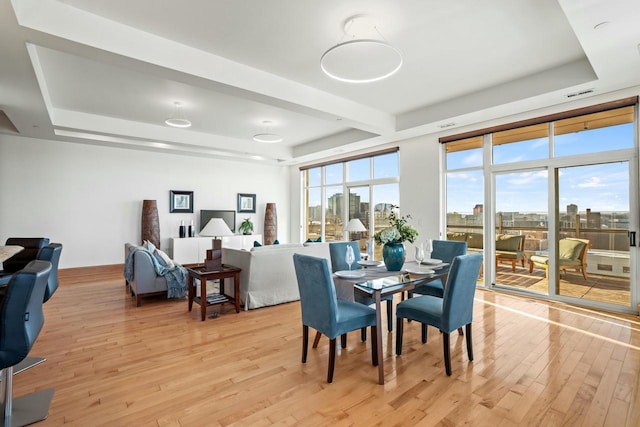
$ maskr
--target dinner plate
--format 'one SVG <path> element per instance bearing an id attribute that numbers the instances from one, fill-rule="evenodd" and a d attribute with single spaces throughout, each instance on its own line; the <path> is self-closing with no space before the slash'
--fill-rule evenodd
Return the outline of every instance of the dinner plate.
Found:
<path id="1" fill-rule="evenodd" d="M 442 260 L 438 259 L 432 259 L 428 258 L 430 259 L 424 259 L 422 262 L 422 264 L 438 264 L 442 263 Z"/>
<path id="2" fill-rule="evenodd" d="M 348 271 L 350 270 L 344 270 L 342 271 L 337 271 L 336 270 L 335 275 L 341 278 L 348 279 L 352 279 L 361 278 L 365 276 L 365 273 L 361 271 L 354 270 Z"/>
<path id="3" fill-rule="evenodd" d="M 434 274 L 435 272 L 434 270 L 425 268 L 406 268 L 403 270 L 410 274 L 419 275 L 425 275 Z"/>
<path id="4" fill-rule="evenodd" d="M 371 260 L 359 260 L 357 263 L 362 266 L 369 267 L 376 267 L 381 265 L 382 263 L 381 261 Z"/>

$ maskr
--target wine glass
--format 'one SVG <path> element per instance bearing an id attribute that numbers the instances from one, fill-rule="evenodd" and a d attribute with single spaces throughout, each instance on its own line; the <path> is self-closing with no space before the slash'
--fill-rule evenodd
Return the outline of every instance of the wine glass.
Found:
<path id="1" fill-rule="evenodd" d="M 347 263 L 349 267 L 349 271 L 351 270 L 351 266 L 354 262 L 355 260 L 355 256 L 354 252 L 353 247 L 349 246 L 348 245 L 346 249 L 345 262 Z"/>
<path id="2" fill-rule="evenodd" d="M 426 242 L 424 249 L 425 254 L 425 258 L 423 259 L 430 259 L 433 248 L 433 244 L 432 239 L 427 239 Z"/>
<path id="3" fill-rule="evenodd" d="M 420 270 L 422 261 L 424 260 L 425 256 L 425 251 L 423 246 L 421 243 L 415 246 L 415 259 L 418 264 L 418 270 Z"/>

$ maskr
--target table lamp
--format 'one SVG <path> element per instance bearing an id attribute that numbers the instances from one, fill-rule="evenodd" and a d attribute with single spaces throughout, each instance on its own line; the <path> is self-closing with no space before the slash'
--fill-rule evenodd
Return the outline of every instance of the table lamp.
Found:
<path id="1" fill-rule="evenodd" d="M 349 221 L 344 229 L 346 231 L 349 233 L 349 239 L 350 237 L 352 232 L 358 232 L 358 233 L 367 231 L 366 227 L 363 224 L 358 218 L 354 218 L 350 220 Z M 358 240 L 360 239 L 355 239 Z"/>
<path id="2" fill-rule="evenodd" d="M 200 232 L 200 236 L 208 236 L 217 237 L 228 236 L 233 235 L 233 233 L 222 218 L 212 218 Z"/>
<path id="3" fill-rule="evenodd" d="M 200 232 L 200 236 L 211 236 L 215 238 L 212 241 L 212 249 L 207 251 L 205 262 L 205 267 L 207 271 L 212 271 L 222 269 L 221 254 L 221 245 L 222 241 L 218 237 L 234 235 L 222 218 L 212 218 Z"/>

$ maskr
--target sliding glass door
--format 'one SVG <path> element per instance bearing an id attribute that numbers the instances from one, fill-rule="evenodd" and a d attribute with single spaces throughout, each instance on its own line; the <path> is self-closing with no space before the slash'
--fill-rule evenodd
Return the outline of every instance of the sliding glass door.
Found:
<path id="1" fill-rule="evenodd" d="M 558 190 L 557 216 L 560 221 L 556 240 L 557 254 L 556 270 L 558 279 L 557 291 L 559 295 L 625 306 L 630 306 L 630 279 L 631 265 L 629 240 L 630 202 L 630 170 L 629 161 L 557 168 Z"/>

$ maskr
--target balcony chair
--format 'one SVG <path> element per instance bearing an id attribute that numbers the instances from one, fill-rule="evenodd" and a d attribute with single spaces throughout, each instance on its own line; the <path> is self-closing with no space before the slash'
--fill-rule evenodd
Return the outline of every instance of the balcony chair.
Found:
<path id="1" fill-rule="evenodd" d="M 298 254 L 294 254 L 293 259 L 300 296 L 303 329 L 302 352 L 302 363 L 306 363 L 308 347 L 309 326 L 330 338 L 329 359 L 327 378 L 328 384 L 333 381 L 336 352 L 336 336 L 346 336 L 347 332 L 371 326 L 371 342 L 372 364 L 377 366 L 376 312 L 373 308 L 354 302 L 337 299 L 335 288 L 327 259 Z"/>
<path id="2" fill-rule="evenodd" d="M 453 260 L 444 289 L 443 298 L 427 295 L 407 299 L 398 304 L 396 308 L 397 323 L 396 353 L 399 357 L 402 353 L 403 327 L 403 318 L 421 322 L 422 336 L 422 342 L 427 343 L 427 326 L 431 325 L 438 328 L 442 332 L 445 368 L 446 374 L 451 376 L 450 336 L 451 332 L 465 325 L 466 331 L 467 352 L 470 361 L 473 361 L 471 326 L 473 315 L 473 308 L 476 285 L 483 257 L 479 253 L 457 256 Z"/>
<path id="3" fill-rule="evenodd" d="M 567 238 L 558 240 L 558 268 L 566 274 L 566 269 L 572 269 L 576 271 L 581 271 L 585 280 L 587 280 L 587 262 L 586 262 L 588 250 L 590 243 L 589 239 Z M 541 267 L 545 269 L 545 276 L 548 280 L 548 267 L 549 257 L 541 255 L 532 255 L 529 259 L 529 273 L 533 272 L 534 265 Z"/>
<path id="4" fill-rule="evenodd" d="M 10 280 L 12 275 L 18 271 L 23 269 L 29 262 L 35 260 L 40 250 L 45 246 L 49 244 L 49 238 L 14 238 L 16 237 L 6 239 L 6 245 L 15 245 L 23 247 L 24 249 L 2 263 L 3 269 L 0 273 L 0 285 L 6 285 Z"/>
<path id="5" fill-rule="evenodd" d="M 45 419 L 48 415 L 48 410 L 53 394 L 53 389 L 48 389 L 15 399 L 12 397 L 13 373 L 14 367 L 25 358 L 30 351 L 44 324 L 43 302 L 49 274 L 51 270 L 51 263 L 47 261 L 36 260 L 29 263 L 25 268 L 13 275 L 7 287 L 6 294 L 0 309 L 0 369 L 2 369 L 2 409 L 4 425 L 8 426 L 15 425 L 23 426 Z"/>

